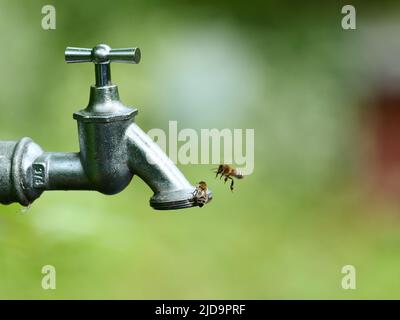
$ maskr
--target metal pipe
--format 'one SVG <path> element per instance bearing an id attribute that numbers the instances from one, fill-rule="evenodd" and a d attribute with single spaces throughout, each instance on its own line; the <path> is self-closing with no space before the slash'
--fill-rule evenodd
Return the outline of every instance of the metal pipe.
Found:
<path id="1" fill-rule="evenodd" d="M 34 184 L 36 188 L 40 188 L 44 190 L 92 190 L 93 188 L 87 177 L 82 165 L 79 153 L 45 153 L 38 157 L 33 163 L 33 168 L 38 172 L 43 172 L 43 177 L 39 183 Z"/>

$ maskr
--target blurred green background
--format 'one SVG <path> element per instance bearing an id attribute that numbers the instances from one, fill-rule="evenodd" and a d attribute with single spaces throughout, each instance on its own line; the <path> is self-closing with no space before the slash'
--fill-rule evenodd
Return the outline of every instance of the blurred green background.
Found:
<path id="1" fill-rule="evenodd" d="M 63 54 L 66 46 L 92 47 L 100 42 L 115 47 L 140 46 L 143 59 L 139 65 L 113 64 L 113 82 L 118 84 L 123 103 L 140 108 L 136 122 L 146 131 L 152 128 L 168 128 L 168 120 L 177 120 L 179 128 L 255 128 L 255 169 L 253 174 L 238 182 L 234 194 L 210 173 L 211 165 L 179 165 L 190 181 L 207 180 L 214 193 L 215 200 L 205 207 L 172 212 L 157 212 L 147 204 L 153 192 L 136 177 L 127 189 L 114 197 L 92 192 L 46 192 L 27 210 L 16 204 L 0 207 L 0 298 L 99 299 L 168 299 L 400 298 L 400 192 L 394 187 L 383 188 L 374 178 L 374 158 L 382 149 L 371 147 L 365 134 L 374 136 L 376 128 L 363 116 L 368 107 L 375 96 L 398 95 L 400 68 L 400 5 L 395 2 L 352 2 L 357 11 L 357 30 L 341 29 L 342 3 L 261 1 L 77 1 L 0 1 L 0 37 L 2 44 L 0 64 L 0 139 L 15 140 L 27 135 L 48 151 L 78 151 L 77 129 L 71 113 L 85 106 L 94 77 L 92 64 L 66 65 Z M 57 269 L 57 290 L 43 290 L 41 268 L 49 263 Z M 343 290 L 341 268 L 349 263 L 357 269 L 357 290 Z M 57 15 L 56 30 L 43 30 L 41 8 L 47 4 L 55 5 Z M 385 162 L 377 175 L 392 177 L 398 166 L 386 171 Z"/>

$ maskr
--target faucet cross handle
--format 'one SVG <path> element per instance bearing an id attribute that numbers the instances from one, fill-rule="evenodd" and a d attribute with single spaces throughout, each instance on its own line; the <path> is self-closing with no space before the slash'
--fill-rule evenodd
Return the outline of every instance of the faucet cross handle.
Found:
<path id="1" fill-rule="evenodd" d="M 87 48 L 67 47 L 65 51 L 65 61 L 68 63 L 93 62 L 95 66 L 96 87 L 106 86 L 111 84 L 111 77 L 110 62 L 122 62 L 126 63 L 137 64 L 140 62 L 141 54 L 139 48 L 129 48 L 111 49 L 108 45 L 100 44 L 91 49 Z"/>

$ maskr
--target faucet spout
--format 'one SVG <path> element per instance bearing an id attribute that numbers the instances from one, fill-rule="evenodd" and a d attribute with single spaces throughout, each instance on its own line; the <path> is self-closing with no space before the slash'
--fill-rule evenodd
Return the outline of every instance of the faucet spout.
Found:
<path id="1" fill-rule="evenodd" d="M 128 128 L 126 132 L 128 148 L 129 166 L 133 173 L 139 176 L 143 181 L 147 183 L 154 193 L 153 197 L 150 200 L 150 205 L 155 209 L 162 210 L 186 208 L 192 207 L 197 205 L 193 195 L 195 187 L 191 185 L 171 160 L 157 144 L 142 130 L 133 122 Z M 210 192 L 209 200 L 212 196 Z"/>

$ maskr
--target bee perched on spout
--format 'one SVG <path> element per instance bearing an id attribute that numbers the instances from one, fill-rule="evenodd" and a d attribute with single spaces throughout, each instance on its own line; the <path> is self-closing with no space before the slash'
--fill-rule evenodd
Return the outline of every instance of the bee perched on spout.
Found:
<path id="1" fill-rule="evenodd" d="M 223 176 L 225 184 L 229 178 L 231 180 L 230 189 L 233 193 L 234 181 L 233 177 L 238 179 L 242 179 L 244 177 L 242 173 L 237 169 L 229 165 L 223 164 L 221 164 L 216 170 L 216 179 L 220 174 L 220 180 Z"/>
<path id="2" fill-rule="evenodd" d="M 196 203 L 200 208 L 204 206 L 209 200 L 208 192 L 207 194 L 208 188 L 206 182 L 202 181 L 200 181 L 193 192 L 193 196 Z"/>

